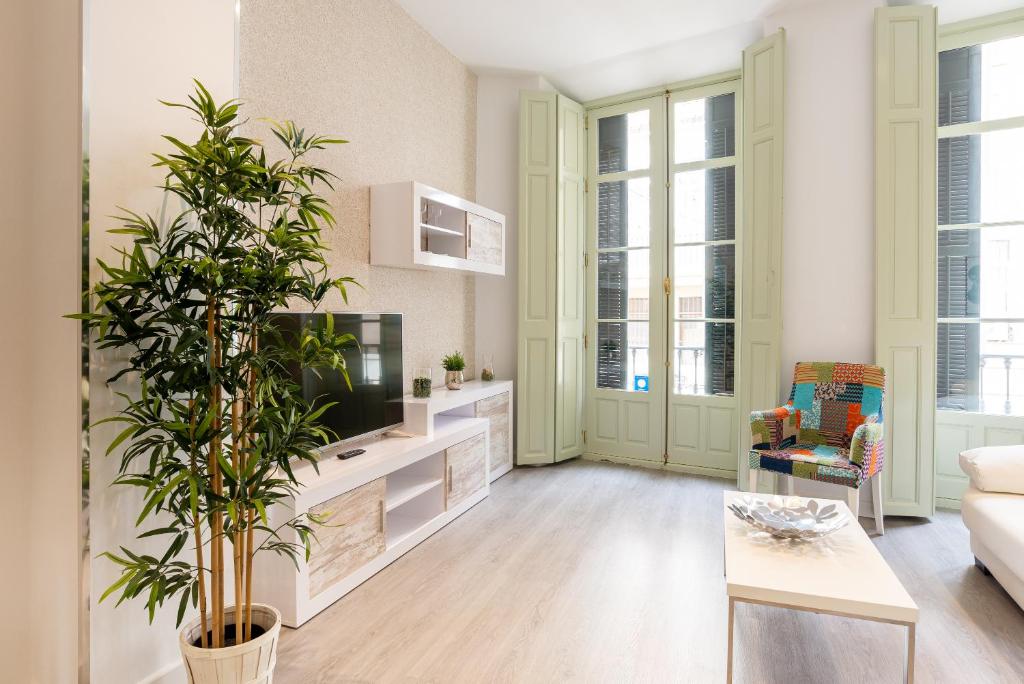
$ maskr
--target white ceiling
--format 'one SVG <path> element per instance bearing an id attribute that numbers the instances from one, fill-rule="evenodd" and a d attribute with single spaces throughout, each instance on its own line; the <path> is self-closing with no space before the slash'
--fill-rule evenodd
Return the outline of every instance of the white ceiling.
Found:
<path id="1" fill-rule="evenodd" d="M 397 0 L 409 14 L 439 42 L 476 73 L 543 74 L 558 90 L 583 101 L 740 67 L 741 50 L 762 35 L 762 20 L 771 13 L 817 2 L 839 0 Z M 992 13 L 1022 5 L 1024 0 L 848 0 L 868 4 L 937 4 L 940 24 Z"/>
<path id="2" fill-rule="evenodd" d="M 781 4 L 775 0 L 397 0 L 411 16 L 454 55 L 478 73 L 540 73 L 569 94 L 584 100 L 738 67 L 742 47 L 760 36 L 760 18 Z M 699 68 L 691 56 L 699 50 L 701 56 Z M 701 70 L 687 74 L 687 63 Z"/>

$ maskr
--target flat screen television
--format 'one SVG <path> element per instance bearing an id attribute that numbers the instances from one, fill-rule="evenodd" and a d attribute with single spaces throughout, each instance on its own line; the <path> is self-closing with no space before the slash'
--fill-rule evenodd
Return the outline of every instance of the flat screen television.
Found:
<path id="1" fill-rule="evenodd" d="M 404 422 L 403 394 L 402 314 L 388 313 L 279 313 L 274 322 L 285 339 L 292 339 L 305 326 L 322 328 L 326 323 L 326 316 L 332 316 L 335 334 L 350 333 L 358 343 L 351 345 L 344 353 L 351 386 L 351 391 L 339 372 L 329 369 L 302 369 L 296 363 L 290 368 L 293 378 L 301 386 L 305 399 L 318 405 L 327 402 L 337 402 L 320 416 L 319 421 L 337 435 L 338 442 L 344 442 L 381 433 L 400 425 Z"/>

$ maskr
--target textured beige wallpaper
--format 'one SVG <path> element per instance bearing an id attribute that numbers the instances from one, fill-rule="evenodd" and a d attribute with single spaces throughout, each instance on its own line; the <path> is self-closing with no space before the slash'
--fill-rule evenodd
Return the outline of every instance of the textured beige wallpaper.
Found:
<path id="1" fill-rule="evenodd" d="M 339 296 L 329 304 L 332 310 L 400 312 L 405 315 L 404 352 L 406 392 L 410 392 L 413 368 L 433 366 L 435 385 L 441 382 L 440 357 L 456 349 L 465 352 L 470 373 L 478 367 L 474 345 L 474 278 L 458 273 L 396 269 L 369 265 L 369 185 L 414 179 L 470 199 L 475 197 L 476 76 L 423 30 L 393 0 L 298 0 L 291 2 L 244 0 L 241 9 L 240 46 L 240 93 L 253 124 L 251 132 L 265 139 L 258 117 L 294 120 L 309 131 L 341 136 L 351 142 L 323 153 L 317 161 L 342 178 L 327 195 L 334 208 L 339 227 L 326 235 L 333 275 L 353 275 L 366 289 L 350 291 L 350 306 L 346 310 Z"/>

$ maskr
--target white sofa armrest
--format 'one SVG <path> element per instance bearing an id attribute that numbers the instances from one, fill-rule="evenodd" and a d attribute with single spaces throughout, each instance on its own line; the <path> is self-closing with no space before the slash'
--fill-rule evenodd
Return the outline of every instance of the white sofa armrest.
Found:
<path id="1" fill-rule="evenodd" d="M 974 487 L 985 492 L 1000 492 L 1024 495 L 1024 445 L 1015 445 L 1011 446 L 1003 446 L 981 447 L 961 452 L 959 456 L 960 467 L 969 478 Z"/>

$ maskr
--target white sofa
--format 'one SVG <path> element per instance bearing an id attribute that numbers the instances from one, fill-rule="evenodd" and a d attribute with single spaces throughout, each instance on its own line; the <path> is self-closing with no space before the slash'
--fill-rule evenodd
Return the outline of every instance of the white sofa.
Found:
<path id="1" fill-rule="evenodd" d="M 1019 605 L 1024 609 L 1024 446 L 982 447 L 960 453 L 960 466 L 972 481 L 962 500 L 962 518 L 970 533 L 970 546 L 979 568 L 994 577 Z"/>

